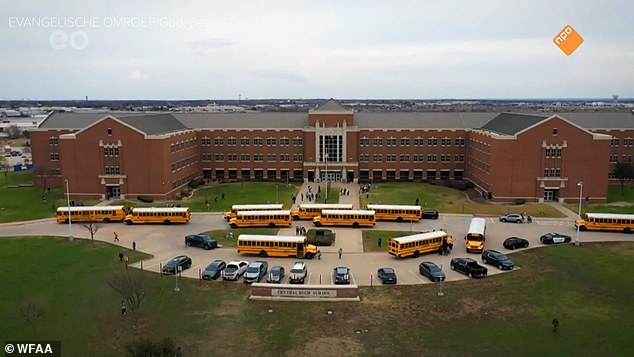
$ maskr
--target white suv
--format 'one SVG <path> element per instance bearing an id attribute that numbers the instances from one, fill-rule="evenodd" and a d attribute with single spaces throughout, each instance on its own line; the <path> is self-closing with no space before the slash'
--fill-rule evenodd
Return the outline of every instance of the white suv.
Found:
<path id="1" fill-rule="evenodd" d="M 303 284 L 307 275 L 307 268 L 304 262 L 295 262 L 292 267 L 290 271 L 289 279 L 289 283 L 296 283 Z"/>

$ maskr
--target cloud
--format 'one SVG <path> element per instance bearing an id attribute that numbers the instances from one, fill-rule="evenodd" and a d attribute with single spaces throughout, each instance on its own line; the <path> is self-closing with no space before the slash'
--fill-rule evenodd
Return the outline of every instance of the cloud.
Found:
<path id="1" fill-rule="evenodd" d="M 131 72 L 129 76 L 129 79 L 136 82 L 141 82 L 145 81 L 150 77 L 145 73 L 141 72 L 140 70 L 136 69 Z"/>

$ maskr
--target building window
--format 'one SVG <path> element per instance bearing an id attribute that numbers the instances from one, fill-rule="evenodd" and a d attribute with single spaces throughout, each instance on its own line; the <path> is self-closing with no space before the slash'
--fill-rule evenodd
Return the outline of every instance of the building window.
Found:
<path id="1" fill-rule="evenodd" d="M 118 157 L 119 155 L 119 148 L 117 147 L 103 147 L 104 157 Z"/>
<path id="2" fill-rule="evenodd" d="M 632 147 L 634 143 L 634 139 L 630 137 L 623 139 L 623 146 L 628 147 Z"/>
<path id="3" fill-rule="evenodd" d="M 262 146 L 264 141 L 262 137 L 255 137 L 253 140 L 254 147 L 255 146 Z"/>
<path id="4" fill-rule="evenodd" d="M 441 139 L 441 146 L 451 146 L 451 139 L 447 137 L 445 137 Z"/>
<path id="5" fill-rule="evenodd" d="M 290 160 L 290 154 L 285 153 L 281 153 L 283 154 L 280 154 L 280 161 L 283 162 L 289 162 Z"/>
<path id="6" fill-rule="evenodd" d="M 267 153 L 266 156 L 266 161 L 269 162 L 276 162 L 277 160 L 277 155 L 274 153 Z"/>
<path id="7" fill-rule="evenodd" d="M 438 139 L 434 137 L 432 137 L 428 139 L 428 146 L 436 146 L 437 144 Z"/>
<path id="8" fill-rule="evenodd" d="M 276 144 L 276 140 L 277 142 L 276 138 L 272 137 L 268 137 L 266 140 L 267 147 L 268 146 L 275 146 Z"/>
<path id="9" fill-rule="evenodd" d="M 410 155 L 408 154 L 400 154 L 399 159 L 400 162 L 409 162 L 410 160 Z"/>
<path id="10" fill-rule="evenodd" d="M 617 163 L 618 161 L 618 156 L 617 154 L 613 154 L 611 155 L 610 156 L 610 163 Z"/>
<path id="11" fill-rule="evenodd" d="M 446 163 L 450 162 L 451 158 L 451 155 L 449 154 L 441 154 L 440 160 L 441 162 Z"/>
<path id="12" fill-rule="evenodd" d="M 420 154 L 414 154 L 413 158 L 416 163 L 424 162 L 424 155 L 422 154 L 418 155 Z"/>
<path id="13" fill-rule="evenodd" d="M 373 145 L 376 146 L 381 146 L 383 145 L 383 141 L 382 138 L 378 137 L 375 137 L 373 141 Z"/>
<path id="14" fill-rule="evenodd" d="M 221 137 L 216 137 L 214 140 L 214 145 L 218 146 L 222 146 L 224 143 L 224 139 Z"/>
<path id="15" fill-rule="evenodd" d="M 611 140 L 611 146 L 614 147 L 618 147 L 619 145 L 619 138 L 613 137 Z"/>
<path id="16" fill-rule="evenodd" d="M 237 144 L 237 139 L 234 137 L 229 137 L 227 140 L 227 145 L 232 146 L 238 145 Z"/>
<path id="17" fill-rule="evenodd" d="M 359 161 L 365 163 L 369 162 L 369 154 L 360 154 L 359 159 Z"/>
<path id="18" fill-rule="evenodd" d="M 50 155 L 50 160 L 53 161 L 59 161 L 60 157 L 59 153 L 57 152 L 51 152 Z"/>
<path id="19" fill-rule="evenodd" d="M 201 140 L 201 145 L 205 146 L 210 145 L 211 145 L 211 139 L 208 137 L 202 137 Z"/>
<path id="20" fill-rule="evenodd" d="M 370 139 L 367 137 L 362 137 L 359 141 L 359 145 L 362 146 L 369 146 L 370 142 Z"/>
<path id="21" fill-rule="evenodd" d="M 240 157 L 241 161 L 246 162 L 250 161 L 250 154 L 248 153 L 241 153 Z"/>
<path id="22" fill-rule="evenodd" d="M 616 173 L 614 171 L 610 171 L 608 174 L 608 178 L 611 179 L 617 178 L 616 177 Z"/>
<path id="23" fill-rule="evenodd" d="M 461 163 L 465 162 L 464 161 L 464 154 L 456 154 L 454 157 L 454 162 Z"/>
<path id="24" fill-rule="evenodd" d="M 420 137 L 416 137 L 415 139 L 414 137 L 414 146 L 423 146 L 424 144 L 424 138 Z"/>
<path id="25" fill-rule="evenodd" d="M 461 137 L 454 139 L 454 145 L 457 147 L 464 147 L 465 145 L 465 139 Z"/>
<path id="26" fill-rule="evenodd" d="M 437 160 L 437 155 L 435 154 L 428 154 L 427 157 L 427 161 L 430 162 L 436 162 Z"/>
<path id="27" fill-rule="evenodd" d="M 250 139 L 247 137 L 242 137 L 240 140 L 240 145 L 243 146 L 248 146 L 250 143 Z"/>
<path id="28" fill-rule="evenodd" d="M 630 154 L 625 154 L 623 155 L 622 156 L 622 162 L 625 163 L 630 163 L 631 165 L 632 161 L 632 155 Z"/>
<path id="29" fill-rule="evenodd" d="M 403 146 L 409 146 L 410 144 L 410 139 L 407 137 L 402 137 L 400 140 L 400 145 Z"/>
<path id="30" fill-rule="evenodd" d="M 382 162 L 383 160 L 383 158 L 381 154 L 374 154 L 373 157 L 373 161 L 376 162 Z"/>
<path id="31" fill-rule="evenodd" d="M 558 132 L 558 128 L 553 128 L 552 130 L 552 134 L 553 136 L 557 136 Z"/>
<path id="32" fill-rule="evenodd" d="M 265 156 L 261 153 L 254 153 L 253 156 L 254 161 L 258 162 L 262 162 L 264 157 Z"/>
<path id="33" fill-rule="evenodd" d="M 210 153 L 202 153 L 201 156 L 201 161 L 203 162 L 207 162 L 211 161 L 212 154 Z"/>
<path id="34" fill-rule="evenodd" d="M 107 175 L 119 175 L 120 173 L 120 171 L 119 166 L 105 166 L 104 171 L 106 176 Z"/>
<path id="35" fill-rule="evenodd" d="M 396 154 L 386 154 L 386 162 L 396 162 Z"/>
<path id="36" fill-rule="evenodd" d="M 227 156 L 227 161 L 230 162 L 234 162 L 238 161 L 238 157 L 237 153 L 228 153 Z"/>
<path id="37" fill-rule="evenodd" d="M 281 139 L 280 137 L 280 146 L 289 146 L 290 142 L 290 139 L 286 137 L 282 137 Z"/>
<path id="38" fill-rule="evenodd" d="M 293 161 L 296 162 L 302 162 L 303 160 L 303 154 L 301 153 L 297 153 L 293 154 Z"/>
<path id="39" fill-rule="evenodd" d="M 293 145 L 296 146 L 302 146 L 303 144 L 303 138 L 299 136 L 297 136 L 293 138 Z"/>
<path id="40" fill-rule="evenodd" d="M 58 137 L 49 137 L 49 144 L 50 146 L 54 146 L 58 145 Z"/>
<path id="41" fill-rule="evenodd" d="M 107 135 L 112 135 L 113 131 L 112 128 L 108 128 L 107 131 Z"/>
<path id="42" fill-rule="evenodd" d="M 220 162 L 224 161 L 224 154 L 220 153 L 216 153 L 215 156 L 215 161 Z"/>
<path id="43" fill-rule="evenodd" d="M 394 137 L 390 137 L 386 139 L 386 142 L 387 146 L 396 146 L 396 138 Z"/>

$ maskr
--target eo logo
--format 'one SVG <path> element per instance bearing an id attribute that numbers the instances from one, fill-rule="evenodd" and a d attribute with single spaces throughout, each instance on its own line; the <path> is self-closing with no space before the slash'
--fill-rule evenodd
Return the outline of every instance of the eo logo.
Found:
<path id="1" fill-rule="evenodd" d="M 566 25 L 560 32 L 558 35 L 553 38 L 553 42 L 568 56 L 572 54 L 584 41 L 582 37 L 569 25 Z"/>

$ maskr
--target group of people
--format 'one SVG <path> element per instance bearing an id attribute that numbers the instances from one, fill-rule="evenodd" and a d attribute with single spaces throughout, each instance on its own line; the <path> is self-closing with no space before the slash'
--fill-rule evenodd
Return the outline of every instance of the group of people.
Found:
<path id="1" fill-rule="evenodd" d="M 451 239 L 443 238 L 442 244 L 438 251 L 438 255 L 449 255 L 451 252 L 453 248 L 453 242 Z"/>
<path id="2" fill-rule="evenodd" d="M 350 192 L 350 190 L 346 188 L 341 188 L 340 193 L 341 196 L 349 196 Z"/>
<path id="3" fill-rule="evenodd" d="M 301 226 L 296 226 L 296 235 L 305 235 L 306 233 L 306 228 Z"/>

